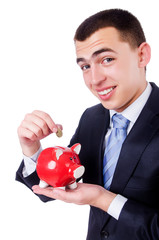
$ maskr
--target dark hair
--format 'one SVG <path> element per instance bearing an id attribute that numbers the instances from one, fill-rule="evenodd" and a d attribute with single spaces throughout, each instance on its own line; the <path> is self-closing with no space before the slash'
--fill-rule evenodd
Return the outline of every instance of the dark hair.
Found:
<path id="1" fill-rule="evenodd" d="M 75 41 L 83 41 L 85 40 L 98 30 L 102 28 L 109 27 L 113 27 L 117 29 L 119 31 L 120 35 L 122 41 L 127 42 L 129 43 L 132 48 L 134 48 L 139 47 L 141 43 L 145 42 L 146 40 L 143 30 L 140 23 L 136 17 L 129 12 L 125 10 L 119 9 L 111 9 L 107 10 L 101 11 L 93 15 L 88 18 L 83 22 L 81 24 L 77 29 L 74 38 Z"/>

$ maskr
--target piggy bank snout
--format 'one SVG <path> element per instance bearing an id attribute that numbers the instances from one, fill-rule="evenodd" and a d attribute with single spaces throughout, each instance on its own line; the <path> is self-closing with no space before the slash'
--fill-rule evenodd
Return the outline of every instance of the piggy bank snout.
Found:
<path id="1" fill-rule="evenodd" d="M 75 179 L 77 179 L 81 177 L 84 173 L 85 169 L 84 166 L 80 166 L 76 169 L 75 169 L 73 174 Z"/>

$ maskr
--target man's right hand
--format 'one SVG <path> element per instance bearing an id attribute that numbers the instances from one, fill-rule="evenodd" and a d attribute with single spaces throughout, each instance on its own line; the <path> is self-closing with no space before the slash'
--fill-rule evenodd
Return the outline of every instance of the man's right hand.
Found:
<path id="1" fill-rule="evenodd" d="M 29 157 L 30 157 L 37 152 L 40 146 L 40 140 L 44 138 L 54 132 L 55 133 L 56 133 L 58 128 L 60 128 L 62 131 L 62 126 L 58 124 L 55 124 L 51 117 L 46 113 L 38 110 L 36 110 L 31 113 L 27 114 L 26 113 L 24 120 L 23 120 L 18 128 L 18 135 L 20 143 L 22 148 L 23 154 Z"/>

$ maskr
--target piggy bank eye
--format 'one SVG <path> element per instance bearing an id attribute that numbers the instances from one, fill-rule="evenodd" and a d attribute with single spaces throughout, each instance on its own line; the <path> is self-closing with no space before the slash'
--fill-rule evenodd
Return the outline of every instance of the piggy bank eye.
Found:
<path id="1" fill-rule="evenodd" d="M 72 160 L 71 156 L 70 159 L 71 160 Z"/>
<path id="2" fill-rule="evenodd" d="M 76 159 L 75 155 L 74 158 L 75 159 Z"/>

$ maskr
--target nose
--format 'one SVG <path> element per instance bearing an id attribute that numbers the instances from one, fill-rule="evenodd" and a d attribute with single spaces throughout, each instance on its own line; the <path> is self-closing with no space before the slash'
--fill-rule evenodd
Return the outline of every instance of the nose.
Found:
<path id="1" fill-rule="evenodd" d="M 82 166 L 78 167 L 74 172 L 74 175 L 75 179 L 79 178 L 83 175 L 85 170 L 84 166 Z"/>
<path id="2" fill-rule="evenodd" d="M 93 64 L 91 67 L 91 83 L 94 85 L 99 85 L 102 81 L 106 80 L 106 76 L 104 71 L 103 70 L 100 66 L 101 65 Z"/>

